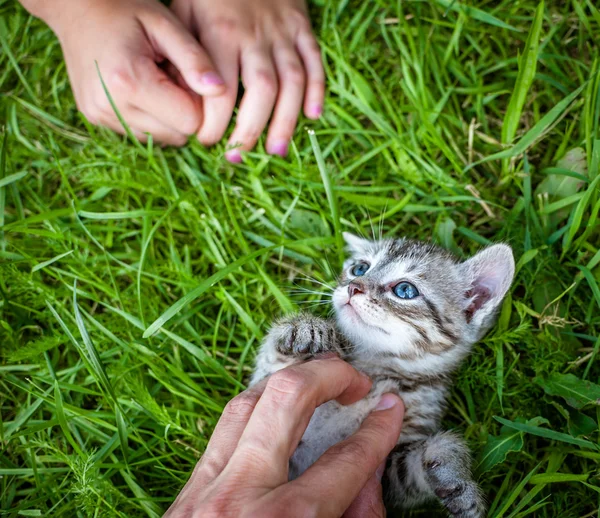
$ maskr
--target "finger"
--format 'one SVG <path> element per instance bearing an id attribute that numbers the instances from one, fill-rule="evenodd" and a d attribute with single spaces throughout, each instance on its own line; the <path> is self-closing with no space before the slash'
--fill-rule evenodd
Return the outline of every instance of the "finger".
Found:
<path id="1" fill-rule="evenodd" d="M 271 115 L 277 94 L 278 84 L 276 72 L 272 57 L 265 46 L 249 50 L 243 54 L 241 59 L 242 79 L 245 88 L 245 92 L 240 105 L 235 128 L 229 140 L 229 145 L 240 147 L 228 151 L 225 155 L 227 159 L 233 162 L 241 161 L 240 150 L 249 150 L 253 148 L 265 127 Z"/>
<path id="2" fill-rule="evenodd" d="M 187 92 L 172 81 L 163 70 L 159 69 L 151 59 L 143 58 L 136 66 L 136 76 L 140 82 L 136 88 L 136 95 L 130 100 L 137 108 L 143 112 L 149 113 L 164 125 L 177 132 L 187 135 L 194 134 L 200 125 L 201 121 L 201 110 L 197 101 Z"/>
<path id="3" fill-rule="evenodd" d="M 283 499 L 298 498 L 302 501 L 309 495 L 315 503 L 317 516 L 341 516 L 355 499 L 367 482 L 375 473 L 377 468 L 384 460 L 397 442 L 400 432 L 404 411 L 404 405 L 398 396 L 386 393 L 381 399 L 376 410 L 367 417 L 358 431 L 351 437 L 327 450 L 308 470 L 297 479 L 282 487 L 285 492 Z"/>
<path id="4" fill-rule="evenodd" d="M 343 515 L 343 518 L 385 518 L 386 514 L 386 510 L 383 500 L 383 494 L 381 482 L 381 476 L 385 467 L 385 461 L 377 470 L 376 474 L 372 476 L 361 490 L 357 497 Z"/>
<path id="5" fill-rule="evenodd" d="M 270 125 L 267 140 L 267 152 L 286 157 L 289 144 L 295 129 L 305 90 L 305 75 L 302 63 L 295 49 L 291 47 L 281 47 L 273 49 L 274 58 L 280 86 L 276 105 Z"/>
<path id="6" fill-rule="evenodd" d="M 147 134 L 151 134 L 154 141 L 163 144 L 178 146 L 183 146 L 187 141 L 187 136 L 180 132 L 175 131 L 161 123 L 151 115 L 141 111 L 133 106 L 127 106 L 121 113 L 128 126 L 136 137 L 141 142 L 147 142 L 148 136 Z M 125 129 L 114 113 L 102 117 L 101 124 L 112 129 L 121 134 L 126 134 Z"/>
<path id="7" fill-rule="evenodd" d="M 312 119 L 317 119 L 322 115 L 325 91 L 325 78 L 320 48 L 313 34 L 309 32 L 301 31 L 296 42 L 297 49 L 303 61 L 307 76 L 307 82 L 306 91 L 304 99 L 304 111 L 306 116 Z"/>
<path id="8" fill-rule="evenodd" d="M 198 139 L 203 145 L 208 146 L 215 144 L 222 138 L 231 120 L 236 102 L 239 82 L 239 58 L 238 49 L 226 39 L 218 39 L 219 34 L 208 31 L 202 42 L 217 65 L 219 71 L 225 82 L 225 92 L 220 96 L 203 98 L 203 120 L 197 134 Z"/>
<path id="9" fill-rule="evenodd" d="M 190 495 L 197 495 L 219 476 L 227 464 L 238 443 L 240 437 L 266 385 L 266 379 L 233 398 L 226 406 L 214 430 L 205 452 L 195 467 L 188 481 L 169 510 L 177 508 L 178 501 L 183 501 Z"/>
<path id="10" fill-rule="evenodd" d="M 236 396 L 226 406 L 217 424 L 199 464 L 201 469 L 197 477 L 199 483 L 204 484 L 216 478 L 223 470 L 230 459 L 238 444 L 240 438 L 267 384 L 267 380 L 264 380 Z"/>
<path id="11" fill-rule="evenodd" d="M 221 95 L 225 90 L 225 83 L 209 56 L 193 36 L 171 12 L 165 13 L 161 10 L 160 14 L 148 14 L 142 13 L 141 21 L 156 51 L 162 56 L 167 58 L 180 72 L 186 82 L 198 95 Z"/>
<path id="12" fill-rule="evenodd" d="M 146 134 L 149 133 L 155 142 L 163 144 L 181 147 L 187 143 L 187 135 L 181 132 L 175 130 L 163 124 L 152 115 L 134 108 L 131 118 L 131 127 Z M 148 141 L 145 134 L 142 141 Z"/>
<path id="13" fill-rule="evenodd" d="M 248 468 L 261 470 L 260 475 L 266 487 L 274 487 L 287 481 L 288 460 L 296 448 L 316 407 L 335 398 L 340 404 L 349 404 L 357 401 L 367 394 L 371 386 L 371 381 L 348 364 L 336 358 L 323 360 L 320 359 L 287 368 L 273 374 L 267 381 L 266 387 L 240 439 L 238 447 L 232 457 L 231 464 L 245 465 L 260 458 L 261 462 Z"/>

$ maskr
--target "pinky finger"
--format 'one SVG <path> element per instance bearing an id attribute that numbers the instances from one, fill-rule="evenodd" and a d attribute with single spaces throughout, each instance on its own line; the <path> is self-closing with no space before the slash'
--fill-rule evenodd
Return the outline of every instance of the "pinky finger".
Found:
<path id="1" fill-rule="evenodd" d="M 304 101 L 304 112 L 306 116 L 312 119 L 317 119 L 322 115 L 325 91 L 325 78 L 320 48 L 313 34 L 309 32 L 301 32 L 298 36 L 296 43 L 297 49 L 303 61 L 307 77 L 305 98 Z"/>

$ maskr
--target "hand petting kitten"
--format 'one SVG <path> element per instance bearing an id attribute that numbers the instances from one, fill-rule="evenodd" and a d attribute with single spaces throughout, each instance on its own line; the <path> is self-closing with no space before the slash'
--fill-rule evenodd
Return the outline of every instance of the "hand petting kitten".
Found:
<path id="1" fill-rule="evenodd" d="M 282 370 L 239 395 L 227 405 L 204 453 L 188 482 L 166 514 L 164 518 L 234 518 L 302 518 L 306 517 L 335 518 L 385 518 L 385 511 L 381 498 L 382 463 L 398 439 L 402 422 L 403 404 L 395 394 L 386 394 L 381 397 L 355 434 L 328 451 L 305 473 L 292 482 L 288 480 L 288 462 L 316 408 L 325 402 L 334 400 L 341 405 L 352 405 L 368 394 L 372 384 L 369 379 L 338 358 L 321 358 Z"/>

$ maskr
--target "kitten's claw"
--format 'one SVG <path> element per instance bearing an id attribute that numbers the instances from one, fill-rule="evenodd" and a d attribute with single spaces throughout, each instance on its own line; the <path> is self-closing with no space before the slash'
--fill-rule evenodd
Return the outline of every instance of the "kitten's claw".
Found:
<path id="1" fill-rule="evenodd" d="M 445 498 L 441 498 L 443 505 L 446 507 L 453 517 L 460 518 L 483 518 L 485 515 L 485 507 L 479 490 L 477 486 L 474 482 L 470 481 L 460 486 L 460 491 L 454 492 Z"/>
<path id="2" fill-rule="evenodd" d="M 446 463 L 439 459 L 430 460 L 425 463 L 427 477 L 434 493 L 454 518 L 483 518 L 485 515 L 485 506 L 483 498 L 477 485 L 471 480 L 463 480 L 460 473 L 457 473 L 451 463 Z"/>
<path id="3" fill-rule="evenodd" d="M 335 328 L 331 322 L 305 314 L 299 314 L 278 324 L 274 330 L 277 336 L 276 345 L 278 351 L 283 354 L 297 356 L 301 356 L 314 355 L 329 352 L 338 352 L 338 337 Z"/>
<path id="4" fill-rule="evenodd" d="M 441 433 L 426 441 L 427 445 L 423 453 L 422 461 L 425 475 L 431 489 L 453 518 L 483 518 L 485 514 L 485 501 L 476 483 L 472 480 L 470 470 L 470 460 L 468 452 L 463 442 L 451 433 Z"/>

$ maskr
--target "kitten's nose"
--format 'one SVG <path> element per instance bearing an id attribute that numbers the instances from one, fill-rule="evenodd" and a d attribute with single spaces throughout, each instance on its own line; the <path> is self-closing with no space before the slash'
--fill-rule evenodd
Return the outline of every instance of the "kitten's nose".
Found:
<path id="1" fill-rule="evenodd" d="M 351 282 L 348 286 L 348 292 L 349 298 L 351 298 L 355 295 L 364 293 L 363 288 L 357 284 Z"/>

